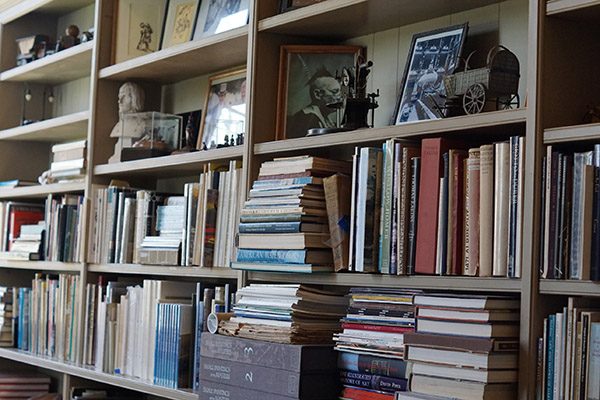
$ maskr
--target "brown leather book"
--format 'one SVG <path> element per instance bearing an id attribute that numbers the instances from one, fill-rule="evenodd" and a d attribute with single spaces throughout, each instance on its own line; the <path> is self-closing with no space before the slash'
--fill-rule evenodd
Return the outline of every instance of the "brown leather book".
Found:
<path id="1" fill-rule="evenodd" d="M 465 219 L 465 234 L 468 239 L 468 246 L 465 245 L 464 270 L 464 275 L 473 276 L 477 276 L 479 271 L 480 245 L 479 241 L 480 217 L 480 153 L 479 149 L 469 149 L 469 157 L 466 161 L 466 180 L 465 215 L 469 217 Z"/>
<path id="2" fill-rule="evenodd" d="M 345 175 L 337 174 L 324 179 L 323 183 L 324 185 L 326 205 L 329 223 L 329 230 L 331 235 L 330 244 L 332 249 L 335 272 L 348 269 L 349 262 L 348 258 L 349 254 L 349 234 L 348 227 L 350 215 L 350 195 L 351 181 L 349 177 Z"/>
<path id="3" fill-rule="evenodd" d="M 463 222 L 464 200 L 464 161 L 467 155 L 466 151 L 458 150 L 449 150 L 450 172 L 450 181 L 448 187 L 449 191 L 448 196 L 448 206 L 447 259 L 447 269 L 450 275 L 462 275 L 463 245 Z"/>

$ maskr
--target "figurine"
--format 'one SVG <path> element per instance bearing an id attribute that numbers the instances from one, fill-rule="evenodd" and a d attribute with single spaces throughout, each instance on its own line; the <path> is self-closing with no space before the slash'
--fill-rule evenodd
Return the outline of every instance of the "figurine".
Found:
<path id="1" fill-rule="evenodd" d="M 234 146 L 236 145 L 235 138 L 234 139 L 233 134 L 230 139 L 229 147 L 230 146 Z"/>
<path id="2" fill-rule="evenodd" d="M 236 145 L 243 145 L 244 141 L 244 135 L 243 133 L 239 133 L 237 136 L 236 141 Z"/>
<path id="3" fill-rule="evenodd" d="M 150 49 L 150 45 L 152 40 L 153 29 L 149 23 L 141 22 L 139 26 L 140 28 L 140 37 L 136 49 L 145 52 L 151 52 L 154 51 Z"/>
<path id="4" fill-rule="evenodd" d="M 92 27 L 86 31 L 82 32 L 80 38 L 80 43 L 88 42 L 94 39 L 94 28 Z"/>
<path id="5" fill-rule="evenodd" d="M 109 163 L 120 162 L 121 156 L 121 150 L 124 146 L 129 147 L 133 145 L 133 139 L 140 137 L 144 128 L 143 120 L 133 121 L 132 130 L 127 132 L 122 132 L 123 118 L 124 114 L 137 113 L 143 111 L 145 98 L 144 90 L 138 84 L 131 82 L 126 82 L 120 87 L 118 95 L 119 120 L 112 129 L 110 137 L 117 139 L 114 149 L 114 153 L 108 160 Z"/>
<path id="6" fill-rule="evenodd" d="M 77 25 L 71 25 L 65 29 L 65 36 L 61 36 L 59 40 L 56 45 L 56 52 L 58 52 L 72 47 L 81 43 L 79 37 L 80 31 Z"/>

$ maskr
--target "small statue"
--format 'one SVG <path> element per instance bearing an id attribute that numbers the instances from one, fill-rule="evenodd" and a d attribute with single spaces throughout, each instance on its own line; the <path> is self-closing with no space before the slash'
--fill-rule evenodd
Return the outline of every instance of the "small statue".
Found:
<path id="1" fill-rule="evenodd" d="M 122 132 L 123 122 L 123 118 L 125 114 L 136 113 L 143 111 L 145 98 L 144 90 L 138 84 L 131 82 L 126 82 L 120 87 L 118 95 L 119 120 L 112 129 L 110 137 L 117 139 L 114 149 L 114 153 L 108 160 L 109 163 L 120 162 L 121 156 L 121 149 L 124 147 L 132 147 L 134 138 L 139 138 L 143 132 L 144 125 L 142 120 L 133 120 L 131 125 L 132 127 L 131 131 L 126 132 Z"/>
<path id="2" fill-rule="evenodd" d="M 218 145 L 217 148 L 229 147 L 230 146 L 229 141 L 229 135 L 225 134 L 227 135 L 224 135 L 224 140 L 223 144 Z"/>
<path id="3" fill-rule="evenodd" d="M 244 135 L 243 133 L 239 133 L 237 136 L 236 141 L 236 145 L 243 145 L 244 141 Z"/>
<path id="4" fill-rule="evenodd" d="M 65 31 L 65 36 L 61 36 L 59 40 L 56 45 L 56 52 L 58 52 L 72 47 L 81 43 L 79 37 L 80 31 L 77 25 L 70 25 Z"/>
<path id="5" fill-rule="evenodd" d="M 234 136 L 232 135 L 230 139 L 229 147 L 230 146 L 234 146 L 236 145 Z"/>
<path id="6" fill-rule="evenodd" d="M 92 27 L 86 31 L 82 32 L 80 36 L 80 42 L 83 43 L 91 41 L 94 37 L 94 28 Z"/>

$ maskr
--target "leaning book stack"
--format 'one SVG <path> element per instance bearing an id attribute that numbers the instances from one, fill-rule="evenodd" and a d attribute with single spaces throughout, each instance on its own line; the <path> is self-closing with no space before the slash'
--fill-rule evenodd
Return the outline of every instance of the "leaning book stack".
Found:
<path id="1" fill-rule="evenodd" d="M 415 317 L 413 298 L 418 292 L 395 289 L 387 289 L 351 288 L 351 299 L 347 314 L 342 321 L 343 332 L 335 335 L 336 348 L 339 352 L 338 364 L 341 382 L 344 386 L 342 397 L 351 400 L 359 400 L 366 398 L 381 400 L 393 400 L 395 391 L 404 391 L 407 387 L 407 368 L 404 359 L 404 335 L 414 331 Z"/>
<path id="2" fill-rule="evenodd" d="M 249 198 L 241 211 L 239 230 L 239 248 L 236 262 L 232 263 L 233 268 L 247 270 L 290 272 L 326 272 L 333 271 L 333 255 L 328 243 L 330 239 L 325 198 L 322 178 L 340 172 L 349 172 L 349 163 L 308 156 L 275 159 L 262 164 L 258 177 L 249 193 Z"/>
<path id="3" fill-rule="evenodd" d="M 409 393 L 397 393 L 396 400 L 422 399 L 455 399 L 473 400 L 480 399 L 509 399 L 516 398 L 518 371 L 519 300 L 505 297 L 460 295 L 417 295 L 414 302 L 417 307 L 416 324 L 416 333 L 405 334 L 406 358 L 410 364 Z"/>
<path id="4" fill-rule="evenodd" d="M 76 182 L 83 181 L 86 175 L 87 141 L 82 139 L 81 141 L 52 145 L 52 162 L 47 178 L 47 183 Z"/>
<path id="5" fill-rule="evenodd" d="M 15 332 L 13 315 L 13 302 L 14 296 L 13 288 L 4 287 L 0 287 L 0 347 L 14 347 L 14 338 Z"/>

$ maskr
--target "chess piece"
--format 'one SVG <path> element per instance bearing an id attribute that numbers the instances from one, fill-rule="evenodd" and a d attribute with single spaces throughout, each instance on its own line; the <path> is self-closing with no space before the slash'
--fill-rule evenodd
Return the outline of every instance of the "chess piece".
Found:
<path id="1" fill-rule="evenodd" d="M 237 145 L 235 143 L 235 137 L 234 139 L 233 134 L 230 139 L 230 143 L 229 146 L 233 146 Z"/>
<path id="2" fill-rule="evenodd" d="M 131 82 L 126 82 L 120 87 L 118 95 L 119 120 L 112 129 L 110 137 L 117 139 L 114 149 L 114 153 L 108 160 L 109 163 L 120 162 L 121 150 L 124 147 L 132 147 L 134 139 L 139 138 L 143 132 L 144 127 L 143 120 L 140 116 L 137 120 L 134 116 L 128 115 L 128 118 L 132 118 L 132 121 L 128 121 L 128 126 L 132 127 L 126 132 L 122 132 L 124 115 L 143 111 L 145 98 L 144 90 L 138 84 Z"/>

